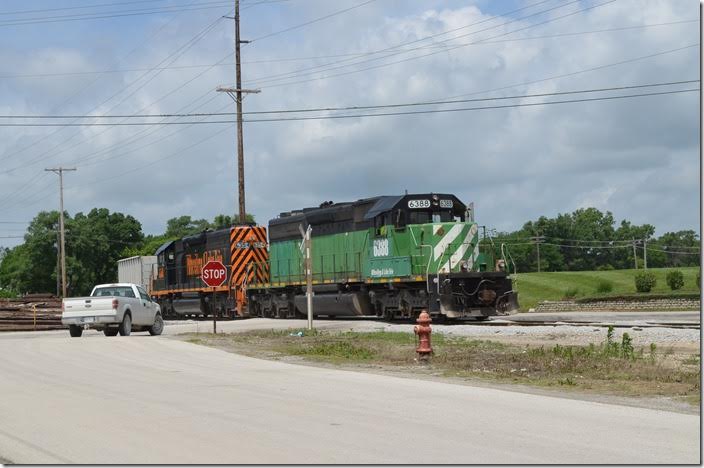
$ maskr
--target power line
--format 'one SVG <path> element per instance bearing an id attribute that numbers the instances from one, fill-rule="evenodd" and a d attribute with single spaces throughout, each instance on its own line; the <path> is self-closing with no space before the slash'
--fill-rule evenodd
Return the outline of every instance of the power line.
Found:
<path id="1" fill-rule="evenodd" d="M 133 1 L 118 2 L 98 4 L 94 4 L 79 6 L 55 8 L 44 8 L 40 9 L 0 12 L 0 16 L 24 14 L 29 13 L 41 13 L 53 11 L 64 11 L 82 9 L 97 8 L 107 6 L 115 6 L 131 4 L 158 3 L 156 2 L 172 1 L 170 0 L 131 0 Z"/>
<path id="2" fill-rule="evenodd" d="M 305 76 L 313 75 L 321 71 L 328 71 L 381 60 L 408 52 L 422 49 L 422 47 L 392 53 L 388 55 L 346 65 L 332 67 L 314 72 L 278 78 L 274 78 L 274 75 L 253 80 L 247 85 L 265 88 L 284 86 L 322 80 L 361 72 L 386 67 L 397 64 L 419 59 L 464 47 L 473 43 L 452 46 L 441 50 L 368 67 L 324 76 L 262 86 L 262 83 L 273 82 Z M 556 21 L 579 13 L 615 2 L 617 0 L 609 0 L 602 3 L 583 8 L 574 12 L 552 18 L 536 23 L 474 42 L 479 43 L 491 39 L 501 37 Z M 545 13 L 555 9 L 565 7 L 580 0 L 576 0 L 565 4 L 505 22 L 501 24 L 440 41 L 437 44 L 446 43 L 464 37 L 488 30 L 503 26 L 507 24 Z M 329 64 L 312 68 L 323 68 Z M 338 61 L 330 64 L 342 62 Z M 289 75 L 296 72 L 290 72 Z"/>
<path id="3" fill-rule="evenodd" d="M 350 11 L 364 6 L 371 3 L 376 0 L 368 0 L 351 7 L 336 11 L 324 16 L 307 21 L 303 23 L 270 33 L 257 37 L 249 41 L 250 43 L 258 41 L 271 37 L 307 26 L 330 18 Z"/>
<path id="4" fill-rule="evenodd" d="M 174 62 L 197 42 L 201 39 L 217 25 L 223 18 L 220 16 L 190 40 L 178 48 L 163 60 L 160 65 L 168 61 Z M 43 156 L 49 154 L 53 156 L 57 154 L 84 144 L 109 130 L 109 129 L 93 135 L 81 141 L 76 145 L 63 149 L 57 153 L 56 148 L 51 148 L 41 154 L 32 160 L 21 165 L 0 172 L 5 174 L 10 173 L 29 164 L 34 164 L 44 159 Z M 128 95 L 122 98 L 116 105 L 112 106 L 110 111 L 116 108 L 158 76 L 160 72 L 157 72 L 145 82 L 141 84 Z M 94 110 L 106 103 L 148 75 L 149 72 L 143 74 L 138 78 L 103 102 L 94 108 Z M 174 93 L 195 79 L 195 77 L 165 95 L 145 106 L 139 112 L 143 111 Z M 62 143 L 64 144 L 80 135 L 78 132 Z M 209 70 L 205 70 L 196 76 L 200 76 Z"/>
<path id="5" fill-rule="evenodd" d="M 5 154 L 2 159 L 7 159 L 15 155 L 33 147 L 52 136 L 64 130 L 59 128 L 58 130 L 35 140 L 34 142 L 9 154 Z M 54 108 L 58 109 L 65 105 L 77 96 L 84 92 L 100 80 L 100 76 L 98 76 L 86 86 L 86 85 L 79 86 L 76 92 Z M 121 92 L 127 89 L 147 75 L 149 73 L 144 73 L 124 87 L 117 93 L 112 95 L 93 108 L 93 112 L 114 98 Z M 169 25 L 173 22 L 176 16 L 173 16 L 157 30 L 149 36 L 145 42 L 149 42 L 155 38 Z M 142 47 L 143 43 L 140 44 L 119 58 L 118 63 L 123 61 Z M 75 137 L 75 136 L 64 141 L 64 143 Z M 220 17 L 215 21 L 221 21 Z M 46 152 L 40 155 L 46 154 Z"/>
<path id="6" fill-rule="evenodd" d="M 681 90 L 613 96 L 556 101 L 552 101 L 479 107 L 425 110 L 401 112 L 395 112 L 368 114 L 358 114 L 303 117 L 290 117 L 263 119 L 254 119 L 244 120 L 244 122 L 265 122 L 288 121 L 319 120 L 344 119 L 349 118 L 374 117 L 429 114 L 482 110 L 512 108 L 575 103 L 621 99 L 674 94 L 699 91 L 699 87 Z M 8 123 L 0 123 L 0 127 L 41 127 L 74 126 L 88 127 L 101 126 L 139 126 L 162 125 L 219 124 L 235 123 L 235 120 L 219 120 L 215 121 L 192 121 L 170 122 L 149 122 L 91 123 L 70 123 L 66 124 L 54 123 L 24 123 L 20 124 Z"/>
<path id="7" fill-rule="evenodd" d="M 61 15 L 50 17 L 26 19 L 27 20 L 12 20 L 0 21 L 0 27 L 17 26 L 51 23 L 105 19 L 123 17 L 139 16 L 187 11 L 194 11 L 221 8 L 230 4 L 230 2 L 220 1 L 213 1 L 200 5 L 209 5 L 207 6 L 175 7 L 151 8 L 132 10 L 126 10 L 112 14 L 92 13 L 77 15 Z"/>
<path id="8" fill-rule="evenodd" d="M 88 70 L 71 72 L 8 74 L 0 75 L 0 79 L 15 78 L 29 78 L 62 77 L 88 75 L 121 73 L 143 71 L 168 70 L 177 70 L 223 66 L 233 66 L 235 62 L 219 62 L 212 64 L 183 65 L 164 67 L 132 68 L 97 70 Z M 467 44 L 465 45 L 487 45 L 499 43 L 518 42 L 531 40 L 578 36 L 582 35 L 642 29 L 646 28 L 691 23 L 698 23 L 698 20 L 684 20 L 664 23 L 656 23 L 587 31 L 572 32 L 547 35 L 498 40 Z M 330 58 L 349 57 L 357 57 L 382 53 L 381 51 L 365 51 L 353 53 L 298 57 L 284 57 L 243 61 L 243 65 L 287 62 L 288 61 L 306 61 Z M 443 47 L 437 44 L 429 44 L 424 49 Z"/>
<path id="9" fill-rule="evenodd" d="M 246 115 L 263 114 L 298 113 L 332 111 L 341 111 L 375 109 L 436 105 L 455 104 L 459 103 L 528 98 L 565 95 L 623 90 L 676 85 L 694 83 L 698 83 L 699 79 L 635 85 L 577 90 L 547 93 L 540 93 L 508 96 L 441 101 L 430 101 L 380 105 L 332 107 L 256 111 L 242 112 Z M 112 118 L 160 118 L 218 116 L 235 115 L 235 112 L 212 112 L 207 113 L 138 114 L 119 115 L 0 115 L 0 119 L 89 119 Z"/>
<path id="10" fill-rule="evenodd" d="M 375 51 L 362 54 L 362 57 L 355 57 L 334 61 L 319 65 L 294 70 L 287 72 L 253 78 L 251 82 L 257 83 L 269 81 L 280 81 L 286 79 L 311 75 L 321 71 L 328 71 L 371 62 L 422 49 L 428 46 L 420 46 L 409 49 L 402 49 L 403 47 L 422 42 L 435 39 L 465 29 L 492 21 L 545 3 L 552 0 L 542 0 L 532 4 L 478 21 L 455 28 L 410 41 L 400 43 Z M 496 28 L 553 10 L 577 2 L 573 0 L 567 4 L 534 13 L 520 18 L 509 20 L 499 24 L 459 36 L 432 43 L 435 46 L 463 37 Z M 358 58 L 363 58 L 370 55 L 378 55 L 386 52 L 385 56 L 350 63 Z M 343 66 L 329 67 L 341 63 L 349 63 Z"/>

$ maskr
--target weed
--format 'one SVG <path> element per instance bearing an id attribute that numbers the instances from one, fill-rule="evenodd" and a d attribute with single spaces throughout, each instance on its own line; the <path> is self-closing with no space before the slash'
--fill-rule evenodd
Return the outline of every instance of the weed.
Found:
<path id="1" fill-rule="evenodd" d="M 564 298 L 567 299 L 573 299 L 579 295 L 580 294 L 580 290 L 578 288 L 574 287 L 569 287 L 564 293 Z"/>
<path id="2" fill-rule="evenodd" d="M 634 349 L 632 343 L 632 339 L 628 333 L 624 332 L 622 336 L 621 349 L 621 355 L 625 358 L 634 358 Z"/>
<path id="3" fill-rule="evenodd" d="M 572 378 L 568 376 L 567 377 L 560 379 L 558 379 L 558 383 L 561 385 L 568 386 L 575 386 L 576 384 Z"/>
<path id="4" fill-rule="evenodd" d="M 613 282 L 608 280 L 602 279 L 597 283 L 596 290 L 597 293 L 604 294 L 612 292 L 614 287 Z"/>
<path id="5" fill-rule="evenodd" d="M 315 344 L 309 347 L 305 347 L 293 350 L 293 354 L 319 357 L 336 358 L 351 360 L 354 359 L 367 360 L 373 358 L 375 355 L 374 351 L 368 348 L 356 346 L 346 341 L 335 341 L 331 342 L 326 342 Z"/>
<path id="6" fill-rule="evenodd" d="M 700 360 L 699 356 L 695 355 L 692 355 L 682 361 L 683 364 L 688 365 L 699 365 Z"/>

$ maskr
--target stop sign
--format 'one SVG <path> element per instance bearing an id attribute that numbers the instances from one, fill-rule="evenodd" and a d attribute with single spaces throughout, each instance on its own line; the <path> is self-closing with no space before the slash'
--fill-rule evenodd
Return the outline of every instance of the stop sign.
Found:
<path id="1" fill-rule="evenodd" d="M 222 285 L 227 279 L 227 268 L 219 261 L 211 260 L 204 265 L 201 271 L 201 278 L 205 284 L 211 287 L 217 287 Z"/>

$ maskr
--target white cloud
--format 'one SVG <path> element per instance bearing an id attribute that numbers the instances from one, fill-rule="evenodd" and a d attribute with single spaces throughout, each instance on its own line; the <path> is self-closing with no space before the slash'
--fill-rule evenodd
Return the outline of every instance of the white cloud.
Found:
<path id="1" fill-rule="evenodd" d="M 439 191 L 456 193 L 462 200 L 475 202 L 479 222 L 505 230 L 518 228 L 527 220 L 592 205 L 638 223 L 652 223 L 661 231 L 698 227 L 698 182 L 697 94 L 687 94 L 627 100 L 439 114 L 358 119 L 245 124 L 247 205 L 261 223 L 283 211 L 331 200 L 338 201 L 388 193 Z M 151 164 L 217 132 L 220 126 L 187 126 L 65 129 L 19 154 L 11 154 L 55 130 L 49 129 L 0 129 L 0 163 L 3 168 L 28 165 L 10 176 L 0 174 L 0 219 L 29 219 L 40 209 L 55 209 L 54 192 L 33 205 L 16 204 L 19 190 L 39 190 L 56 184 L 55 178 L 37 178 L 45 166 L 76 163 L 80 170 L 67 176 L 66 208 L 73 213 L 101 205 L 135 215 L 149 232 L 161 232 L 168 218 L 188 213 L 199 218 L 236 210 L 235 132 L 232 127 L 194 148 Z M 672 49 L 698 42 L 696 23 L 620 31 L 470 46 L 439 52 L 429 57 L 322 80 L 316 78 L 372 67 L 441 49 L 425 49 L 380 60 L 368 55 L 332 65 L 336 68 L 282 81 L 308 80 L 292 86 L 274 86 L 282 82 L 262 82 L 262 94 L 246 97 L 245 110 L 380 104 L 436 99 L 516 85 Z M 244 62 L 273 58 L 331 55 L 377 50 L 491 18 L 486 8 L 500 8 L 494 3 L 452 8 L 451 2 L 379 2 L 304 28 L 243 47 Z M 121 64 L 114 63 L 122 52 L 105 49 L 105 44 L 76 43 L 73 48 L 40 44 L 26 54 L 6 46 L 0 56 L 12 71 L 26 73 L 147 67 L 158 63 L 212 20 L 212 13 L 175 21 Z M 232 104 L 225 95 L 215 95 L 214 86 L 234 83 L 233 67 L 218 66 L 168 97 L 161 98 L 204 70 L 200 69 L 166 70 L 118 105 L 137 85 L 97 108 L 96 113 L 134 112 L 144 108 L 153 113 L 172 112 L 205 95 L 187 110 L 213 111 Z M 682 51 L 563 78 L 467 96 L 471 98 L 565 91 L 697 78 L 696 47 Z M 145 72 L 134 71 L 103 76 L 98 84 L 89 86 L 93 78 L 40 79 L 52 86 L 38 86 L 38 79 L 0 80 L 0 109 L 3 113 L 50 112 L 55 105 L 85 87 L 61 112 L 87 112 Z M 695 3 L 660 0 L 632 1 L 624 0 L 494 40 L 697 19 Z M 329 2 L 311 0 L 292 9 L 246 10 L 244 29 L 246 37 L 256 37 L 331 11 Z M 179 65 L 216 63 L 232 46 L 231 25 L 225 22 L 175 62 Z M 454 41 L 462 44 L 494 36 L 541 21 L 544 17 L 531 18 L 493 29 L 486 29 L 539 9 L 535 8 L 437 38 L 435 42 L 471 31 L 488 30 Z M 341 57 L 298 62 L 246 63 L 244 79 L 260 78 L 346 59 Z M 154 22 L 149 31 L 133 32 L 146 36 L 164 23 Z M 472 108 L 502 101 L 460 104 Z M 544 97 L 521 102 L 551 101 L 564 98 Z M 551 13 L 552 18 L 578 8 L 573 7 Z"/>

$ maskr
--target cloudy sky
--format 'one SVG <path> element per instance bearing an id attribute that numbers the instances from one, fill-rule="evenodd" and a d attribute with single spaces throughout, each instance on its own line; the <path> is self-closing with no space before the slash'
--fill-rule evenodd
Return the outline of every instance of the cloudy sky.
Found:
<path id="1" fill-rule="evenodd" d="M 699 95 L 693 92 L 623 99 L 516 107 L 512 105 L 682 90 L 699 87 L 697 82 L 576 94 L 521 97 L 526 95 L 657 84 L 699 79 L 699 3 L 693 0 L 533 0 L 527 1 L 411 0 L 242 0 L 242 38 L 254 40 L 242 48 L 244 86 L 262 91 L 245 99 L 245 112 L 411 103 L 455 99 L 486 99 L 452 104 L 353 111 L 246 115 L 247 120 L 505 106 L 494 109 L 341 119 L 251 122 L 244 124 L 247 208 L 261 223 L 289 209 L 382 194 L 410 192 L 448 192 L 475 203 L 478 222 L 500 230 L 517 229 L 527 220 L 591 206 L 614 212 L 615 218 L 656 225 L 658 234 L 677 229 L 699 229 Z M 0 15 L 0 115 L 114 115 L 231 112 L 235 106 L 228 96 L 214 91 L 218 85 L 234 86 L 233 21 L 221 17 L 233 14 L 233 2 L 210 0 L 32 0 L 3 0 Z M 79 169 L 65 176 L 65 209 L 72 214 L 99 206 L 135 215 L 147 233 L 162 233 L 167 219 L 179 215 L 207 218 L 236 211 L 236 148 L 234 123 L 186 125 L 61 127 L 0 127 L 0 237 L 20 236 L 25 225 L 4 223 L 29 221 L 38 211 L 58 208 L 58 177 L 43 169 L 61 165 Z M 204 117 L 134 119 L 41 120 L 45 123 L 193 122 Z M 36 123 L 40 120 L 2 119 L 2 123 Z M 13 246 L 22 239 L 0 239 L 0 245 Z M 232 120 L 231 115 L 208 120 Z"/>

